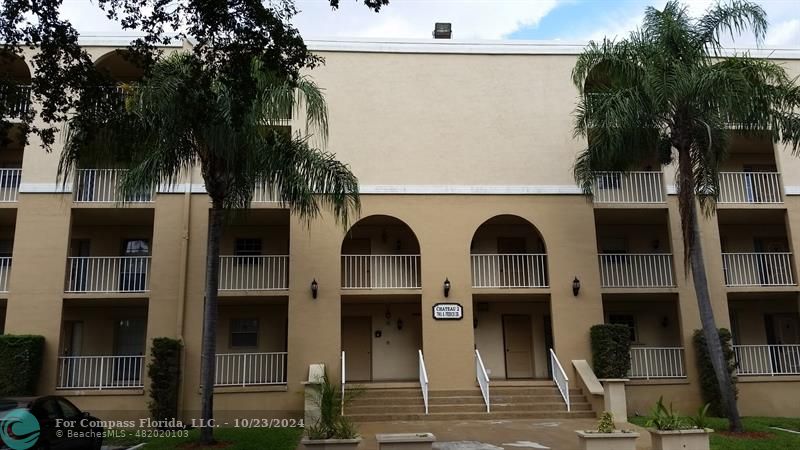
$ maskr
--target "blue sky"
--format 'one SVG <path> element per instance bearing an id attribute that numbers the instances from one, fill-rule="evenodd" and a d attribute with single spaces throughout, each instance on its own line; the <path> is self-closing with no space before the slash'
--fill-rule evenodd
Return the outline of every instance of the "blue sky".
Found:
<path id="1" fill-rule="evenodd" d="M 327 0 L 295 0 L 300 11 L 294 22 L 306 38 L 339 37 L 400 38 L 430 39 L 434 21 L 452 22 L 454 39 L 508 39 L 553 40 L 580 42 L 604 37 L 623 36 L 639 24 L 646 6 L 651 5 L 661 8 L 665 1 L 639 0 L 394 0 L 378 14 L 368 11 L 359 0 L 342 0 L 339 11 L 331 11 Z M 766 41 L 768 47 L 800 48 L 800 0 L 756 0 L 767 11 L 771 25 Z M 120 33 L 120 26 L 107 20 L 91 0 L 64 0 L 63 14 L 71 19 L 83 34 L 99 34 Z M 700 15 L 716 0 L 685 0 L 692 15 Z M 747 36 L 736 40 L 737 46 L 750 46 L 754 44 L 753 39 Z"/>

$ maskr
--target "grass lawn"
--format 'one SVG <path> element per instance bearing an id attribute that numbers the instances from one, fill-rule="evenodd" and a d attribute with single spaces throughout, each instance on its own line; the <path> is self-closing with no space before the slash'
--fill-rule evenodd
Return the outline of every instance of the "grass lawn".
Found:
<path id="1" fill-rule="evenodd" d="M 165 438 L 139 439 L 131 437 L 107 439 L 103 444 L 114 445 L 126 445 L 130 446 L 146 441 L 145 450 L 161 450 L 181 448 L 194 449 L 210 448 L 214 449 L 223 448 L 227 450 L 295 450 L 303 432 L 303 428 L 217 428 L 215 432 L 215 437 L 218 441 L 231 444 L 226 446 L 199 447 L 188 444 L 197 440 L 199 434 L 198 430 L 191 430 L 188 438 Z"/>
<path id="2" fill-rule="evenodd" d="M 725 433 L 728 427 L 727 419 L 710 418 L 711 426 L 716 432 L 710 436 L 711 450 L 793 450 L 800 449 L 800 434 L 797 434 L 771 429 L 772 426 L 800 432 L 800 418 L 747 417 L 743 419 L 746 433 L 757 433 L 759 436 L 751 438 L 744 436 L 729 435 Z M 637 425 L 644 426 L 648 418 L 642 417 L 633 417 L 628 420 Z M 762 432 L 766 436 L 760 436 Z"/>

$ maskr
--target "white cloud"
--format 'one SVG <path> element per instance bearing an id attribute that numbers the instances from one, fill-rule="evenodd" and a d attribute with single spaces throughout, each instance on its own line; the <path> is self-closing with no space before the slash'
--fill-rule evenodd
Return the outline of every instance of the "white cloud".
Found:
<path id="1" fill-rule="evenodd" d="M 796 48 L 800 47 L 800 19 L 794 19 L 786 21 L 780 22 L 771 26 L 765 43 L 770 46 L 783 46 Z"/>
<path id="2" fill-rule="evenodd" d="M 559 4 L 559 0 L 393 0 L 377 14 L 368 10 L 360 0 L 342 0 L 339 11 L 331 11 L 327 0 L 300 0 L 297 4 L 302 11 L 294 20 L 298 28 L 306 37 L 337 36 L 394 38 L 430 38 L 435 22 L 451 22 L 453 26 L 453 37 L 460 39 L 500 39 L 524 26 L 535 25 Z"/>

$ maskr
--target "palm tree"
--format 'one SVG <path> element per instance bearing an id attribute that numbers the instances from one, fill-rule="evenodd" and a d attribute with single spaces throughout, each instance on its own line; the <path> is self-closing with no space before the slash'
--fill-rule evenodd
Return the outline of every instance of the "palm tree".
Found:
<path id="1" fill-rule="evenodd" d="M 581 93 L 577 108 L 574 128 L 576 136 L 587 138 L 588 145 L 577 157 L 574 167 L 574 177 L 587 195 L 591 195 L 594 181 L 602 171 L 630 171 L 655 161 L 667 166 L 675 160 L 677 165 L 676 183 L 687 274 L 691 271 L 703 329 L 731 430 L 742 431 L 734 387 L 722 350 L 710 300 L 698 222 L 699 214 L 713 215 L 719 188 L 719 169 L 727 154 L 729 141 L 733 134 L 769 136 L 773 141 L 787 143 L 796 155 L 800 142 L 800 89 L 780 65 L 768 60 L 751 58 L 746 55 L 723 55 L 722 38 L 728 35 L 732 38 L 749 29 L 761 43 L 767 30 L 766 14 L 759 5 L 742 0 L 711 6 L 701 18 L 690 18 L 685 7 L 675 1 L 669 1 L 662 10 L 648 7 L 641 28 L 619 41 L 604 39 L 602 43 L 591 42 L 579 57 L 572 73 L 573 81 Z"/>
<path id="2" fill-rule="evenodd" d="M 271 72 L 255 59 L 249 68 L 249 83 L 236 83 L 210 76 L 199 59 L 189 53 L 178 53 L 157 62 L 144 80 L 126 87 L 125 107 L 120 109 L 120 103 L 84 105 L 83 120 L 70 123 L 58 173 L 63 177 L 79 164 L 110 164 L 128 169 L 120 183 L 121 198 L 130 198 L 164 183 L 172 183 L 195 166 L 199 166 L 211 202 L 208 230 L 201 373 L 202 395 L 202 417 L 206 424 L 213 416 L 213 397 L 216 345 L 219 245 L 225 215 L 228 210 L 248 208 L 257 184 L 274 190 L 281 202 L 297 215 L 309 219 L 318 215 L 323 207 L 331 210 L 336 220 L 346 225 L 350 216 L 359 210 L 358 182 L 347 166 L 337 161 L 333 155 L 310 147 L 307 134 L 315 130 L 323 144 L 327 133 L 327 108 L 320 89 L 307 77 L 287 78 Z M 306 137 L 294 137 L 280 125 L 293 114 L 305 113 Z M 213 443 L 213 427 L 201 428 L 201 442 Z"/>

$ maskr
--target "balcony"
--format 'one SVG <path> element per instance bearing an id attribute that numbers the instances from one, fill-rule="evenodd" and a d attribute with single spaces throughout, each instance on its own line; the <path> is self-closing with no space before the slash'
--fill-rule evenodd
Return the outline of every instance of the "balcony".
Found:
<path id="1" fill-rule="evenodd" d="M 419 242 L 409 226 L 397 218 L 383 215 L 373 215 L 361 219 L 349 229 L 342 242 L 341 249 L 341 289 L 346 290 L 386 290 L 419 289 L 421 285 L 421 262 Z"/>
<path id="2" fill-rule="evenodd" d="M 632 347 L 630 351 L 631 366 L 629 378 L 634 379 L 671 378 L 686 378 L 686 373 L 684 363 L 684 347 Z"/>
<path id="3" fill-rule="evenodd" d="M 287 381 L 286 372 L 287 352 L 264 352 L 262 353 L 228 353 L 216 354 L 215 375 L 215 387 L 240 386 L 275 385 L 284 385 Z"/>
<path id="4" fill-rule="evenodd" d="M 759 252 L 757 253 L 722 253 L 725 285 L 731 287 L 754 286 L 795 286 L 792 264 L 792 254 L 788 252 Z"/>
<path id="5" fill-rule="evenodd" d="M 58 362 L 57 389 L 93 390 L 114 389 L 143 389 L 143 378 L 144 356 L 138 355 L 132 356 L 60 356 Z"/>
<path id="6" fill-rule="evenodd" d="M 662 173 L 658 171 L 634 171 L 630 172 L 602 172 L 597 175 L 593 189 L 593 200 L 595 204 L 659 204 L 665 202 L 664 188 L 662 178 Z"/>
<path id="7" fill-rule="evenodd" d="M 8 293 L 8 283 L 10 275 L 12 259 L 11 257 L 0 257 L 0 293 Z"/>
<path id="8" fill-rule="evenodd" d="M 289 281 L 289 255 L 272 255 L 242 256 L 226 255 L 220 257 L 219 280 L 219 290 L 224 291 L 237 290 L 260 291 L 287 290 Z"/>
<path id="9" fill-rule="evenodd" d="M 373 254 L 369 255 L 341 255 L 342 279 L 341 289 L 419 289 L 421 285 L 420 255 L 384 255 Z"/>
<path id="10" fill-rule="evenodd" d="M 718 203 L 723 204 L 778 204 L 783 203 L 782 187 L 779 172 L 719 172 L 720 190 Z"/>
<path id="11" fill-rule="evenodd" d="M 86 256 L 84 257 L 69 257 L 67 261 L 68 275 L 65 292 L 72 293 L 140 293 L 149 292 L 150 256 L 116 256 L 112 257 Z"/>
<path id="12" fill-rule="evenodd" d="M 609 254 L 599 254 L 599 261 L 601 277 L 601 286 L 605 288 L 666 288 L 675 286 L 673 275 L 673 258 L 671 254 L 634 254 L 613 253 Z"/>
<path id="13" fill-rule="evenodd" d="M 794 344 L 790 345 L 733 345 L 737 364 L 737 374 L 740 376 L 765 376 L 788 375 L 800 375 L 800 345 Z"/>
<path id="14" fill-rule="evenodd" d="M 153 192 L 146 192 L 128 197 L 122 197 L 119 189 L 122 178 L 126 170 L 120 169 L 79 169 L 75 171 L 74 179 L 73 200 L 77 203 L 95 203 L 152 202 Z"/>
<path id="15" fill-rule="evenodd" d="M 21 177 L 21 173 L 22 169 L 18 168 L 0 168 L 0 203 L 16 202 L 18 197 L 19 188 Z"/>
<path id="16" fill-rule="evenodd" d="M 472 283 L 473 288 L 548 288 L 547 254 L 471 254 L 471 261 Z"/>
<path id="17" fill-rule="evenodd" d="M 31 86 L 24 84 L 19 84 L 15 85 L 10 85 L 0 86 L 0 103 L 2 103 L 1 109 L 7 112 L 7 117 L 12 118 L 20 118 L 29 112 L 30 104 Z"/>

